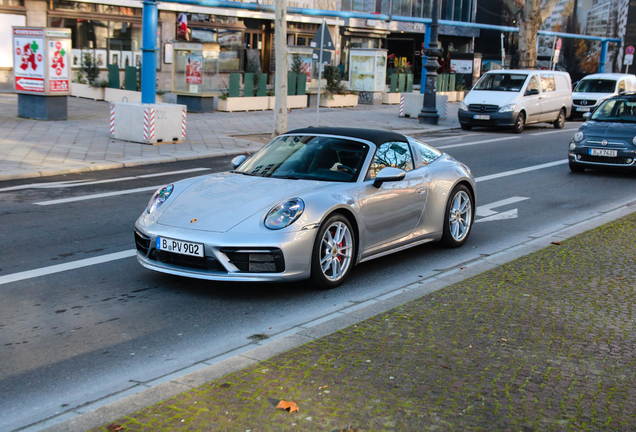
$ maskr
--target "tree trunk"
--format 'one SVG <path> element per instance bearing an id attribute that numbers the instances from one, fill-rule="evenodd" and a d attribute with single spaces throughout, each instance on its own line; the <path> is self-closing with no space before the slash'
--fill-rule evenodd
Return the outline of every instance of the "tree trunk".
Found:
<path id="1" fill-rule="evenodd" d="M 288 127 L 287 116 L 287 52 L 286 48 L 287 44 L 286 23 L 286 0 L 276 0 L 275 13 L 275 62 L 276 66 L 275 77 L 275 97 L 274 128 L 272 136 L 275 137 L 286 132 Z"/>

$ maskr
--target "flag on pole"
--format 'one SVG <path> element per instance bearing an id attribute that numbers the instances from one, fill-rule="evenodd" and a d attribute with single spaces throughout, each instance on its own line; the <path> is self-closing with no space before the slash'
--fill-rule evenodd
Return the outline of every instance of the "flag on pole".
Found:
<path id="1" fill-rule="evenodd" d="M 187 20 L 187 16 L 186 13 L 180 13 L 178 17 L 177 39 L 182 40 L 188 40 L 187 34 L 188 32 Z"/>

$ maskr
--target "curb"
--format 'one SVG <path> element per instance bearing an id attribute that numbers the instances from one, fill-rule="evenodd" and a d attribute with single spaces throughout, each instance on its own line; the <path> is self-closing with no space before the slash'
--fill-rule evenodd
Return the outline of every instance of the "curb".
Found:
<path id="1" fill-rule="evenodd" d="M 83 405 L 24 429 L 30 431 L 38 430 L 76 432 L 83 432 L 172 397 L 244 368 L 315 340 L 379 314 L 506 263 L 550 246 L 551 242 L 563 240 L 617 219 L 636 211 L 636 201 L 632 199 L 619 204 L 608 211 L 599 213 L 588 219 L 560 227 L 548 232 L 538 233 L 522 243 L 491 255 L 478 258 L 458 268 L 453 268 L 406 284 L 380 296 L 309 322 L 302 324 L 273 336 L 265 343 L 249 344 L 217 357 L 206 360 L 190 367 L 97 401 Z"/>

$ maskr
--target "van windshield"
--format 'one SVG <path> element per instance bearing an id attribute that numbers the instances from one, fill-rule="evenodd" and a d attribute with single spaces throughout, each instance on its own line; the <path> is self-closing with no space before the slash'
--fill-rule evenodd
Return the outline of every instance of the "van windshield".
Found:
<path id="1" fill-rule="evenodd" d="M 574 91 L 576 92 L 593 93 L 614 93 L 616 85 L 616 80 L 586 79 L 579 82 Z"/>
<path id="2" fill-rule="evenodd" d="M 521 89 L 528 75 L 521 74 L 499 73 L 485 74 L 475 86 L 474 90 L 500 91 L 519 92 Z"/>

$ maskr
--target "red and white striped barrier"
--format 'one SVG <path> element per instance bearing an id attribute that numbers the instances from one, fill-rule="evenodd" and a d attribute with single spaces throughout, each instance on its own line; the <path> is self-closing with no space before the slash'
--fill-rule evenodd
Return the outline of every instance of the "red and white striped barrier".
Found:
<path id="1" fill-rule="evenodd" d="M 404 117 L 404 94 L 402 93 L 400 97 L 399 115 L 399 117 Z"/>
<path id="2" fill-rule="evenodd" d="M 115 133 L 115 108 L 112 104 L 110 107 L 110 135 L 114 135 Z"/>
<path id="3" fill-rule="evenodd" d="M 448 99 L 446 99 L 445 108 L 445 118 L 448 118 L 448 108 L 449 102 L 448 104 Z"/>
<path id="4" fill-rule="evenodd" d="M 144 109 L 143 136 L 144 140 L 153 140 L 155 133 L 155 109 Z"/>
<path id="5" fill-rule="evenodd" d="M 182 110 L 182 138 L 185 139 L 186 135 L 186 110 Z"/>

